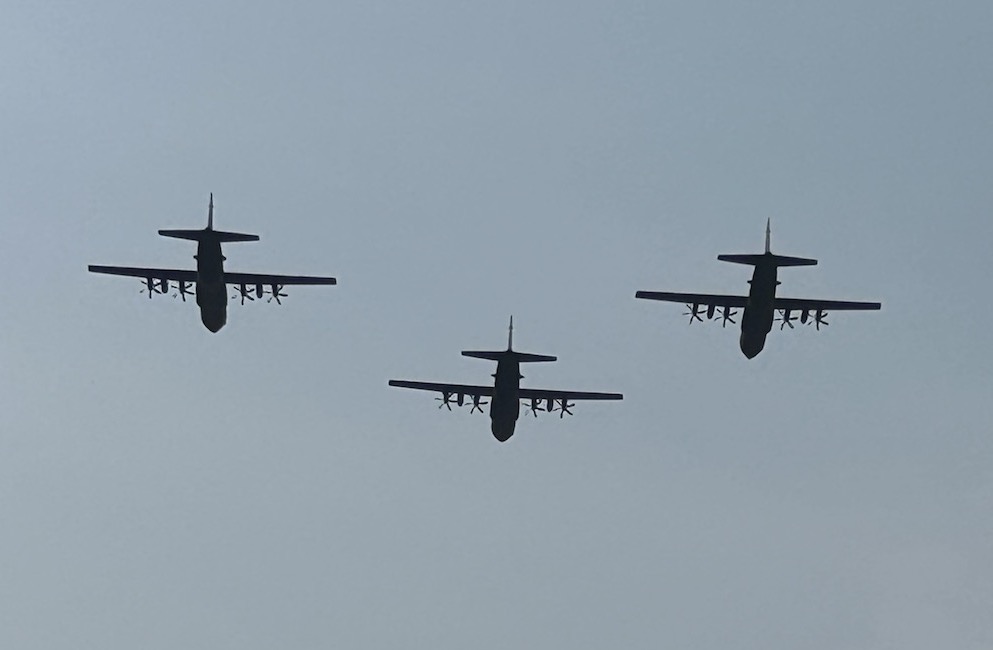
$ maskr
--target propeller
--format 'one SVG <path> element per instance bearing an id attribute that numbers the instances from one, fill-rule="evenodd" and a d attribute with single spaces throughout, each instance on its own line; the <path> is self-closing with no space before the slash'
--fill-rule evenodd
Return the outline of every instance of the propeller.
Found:
<path id="1" fill-rule="evenodd" d="M 255 298 L 252 294 L 255 288 L 249 288 L 245 283 L 238 285 L 237 284 L 236 288 L 238 292 L 234 297 L 240 297 L 240 304 L 244 305 L 246 299 L 253 302 Z"/>
<path id="2" fill-rule="evenodd" d="M 274 300 L 280 305 L 282 304 L 280 298 L 283 297 L 287 297 L 287 294 L 281 292 L 283 288 L 283 285 L 273 284 L 271 286 L 271 291 L 267 293 L 271 296 L 268 298 L 267 302 L 270 303 Z"/>
<path id="3" fill-rule="evenodd" d="M 560 412 L 560 419 L 564 417 L 565 414 L 574 415 L 570 409 L 576 404 L 569 404 L 566 398 L 559 399 L 559 406 L 552 409 Z"/>
<path id="4" fill-rule="evenodd" d="M 730 306 L 723 306 L 720 316 L 722 323 L 722 327 L 726 327 L 727 323 L 729 322 L 736 325 L 736 321 L 733 318 L 733 316 L 737 315 L 737 311 L 733 310 Z"/>
<path id="5" fill-rule="evenodd" d="M 452 411 L 451 401 L 453 394 L 450 392 L 443 392 L 441 397 L 435 398 L 436 401 L 440 401 L 441 403 L 438 408 L 447 407 L 449 411 Z"/>
<path id="6" fill-rule="evenodd" d="M 797 320 L 797 317 L 791 315 L 791 309 L 786 309 L 782 310 L 779 310 L 781 316 L 774 320 L 782 322 L 780 329 L 782 330 L 788 325 L 791 329 L 795 329 L 792 321 Z"/>
<path id="7" fill-rule="evenodd" d="M 172 295 L 174 298 L 178 296 L 182 298 L 185 303 L 187 295 L 195 295 L 189 289 L 194 286 L 194 283 L 185 281 L 177 281 L 177 293 Z"/>
<path id="8" fill-rule="evenodd" d="M 701 316 L 703 312 L 699 311 L 700 304 L 695 303 L 691 304 L 686 304 L 686 306 L 689 310 L 688 312 L 684 312 L 683 315 L 691 317 L 690 318 L 689 322 L 691 325 L 694 320 L 702 322 L 703 320 Z"/>
<path id="9" fill-rule="evenodd" d="M 150 300 L 152 297 L 153 293 L 165 293 L 161 287 L 163 282 L 166 284 L 166 290 L 168 290 L 168 280 L 162 280 L 162 281 L 149 277 L 140 281 L 143 286 L 139 293 L 149 292 L 147 293 Z"/>
<path id="10" fill-rule="evenodd" d="M 484 411 L 480 406 L 489 403 L 480 401 L 481 395 L 473 395 L 473 398 L 470 410 L 470 414 L 476 412 L 477 410 L 481 413 Z"/>
<path id="11" fill-rule="evenodd" d="M 819 331 L 821 325 L 826 326 L 830 324 L 825 320 L 824 320 L 828 313 L 821 309 L 817 309 L 813 315 L 813 323 L 815 324 L 815 328 Z"/>
<path id="12" fill-rule="evenodd" d="M 538 410 L 544 411 L 540 404 L 540 398 L 531 398 L 529 402 L 525 402 L 525 411 L 531 413 L 536 419 L 538 416 Z"/>

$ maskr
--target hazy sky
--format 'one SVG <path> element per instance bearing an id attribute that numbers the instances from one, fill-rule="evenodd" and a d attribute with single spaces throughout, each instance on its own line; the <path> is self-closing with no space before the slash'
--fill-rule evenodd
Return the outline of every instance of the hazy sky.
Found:
<path id="1" fill-rule="evenodd" d="M 363 2 L 313 3 L 7 1 L 0 24 L 0 272 L 4 278 L 0 391 L 0 647 L 23 649 L 400 648 L 989 649 L 993 642 L 993 349 L 990 342 L 993 214 L 993 6 L 988 2 Z M 262 241 L 225 247 L 229 270 L 336 275 L 340 286 L 290 289 L 284 306 L 231 304 L 227 328 L 211 335 L 191 303 L 141 296 L 136 280 L 88 275 L 86 264 L 193 266 L 193 245 L 156 236 L 157 228 L 202 228 L 209 191 L 215 194 L 217 228 L 261 234 Z M 744 293 L 750 269 L 716 261 L 717 254 L 759 252 L 769 216 L 775 252 L 819 258 L 818 268 L 783 270 L 781 296 L 882 301 L 879 313 L 831 314 L 829 328 L 771 333 L 764 353 L 749 362 L 738 350 L 736 330 L 686 323 L 681 306 L 633 300 L 636 289 Z M 624 392 L 621 403 L 580 404 L 574 418 L 523 419 L 510 443 L 496 443 L 485 416 L 439 411 L 429 394 L 387 388 L 388 378 L 488 383 L 493 364 L 459 357 L 460 349 L 502 347 L 511 313 L 520 350 L 559 355 L 560 363 L 526 367 L 524 386 Z"/>

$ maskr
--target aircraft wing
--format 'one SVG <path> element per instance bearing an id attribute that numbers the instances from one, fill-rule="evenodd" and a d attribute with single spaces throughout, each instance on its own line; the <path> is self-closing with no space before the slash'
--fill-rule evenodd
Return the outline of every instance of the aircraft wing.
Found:
<path id="1" fill-rule="evenodd" d="M 743 296 L 663 292 L 645 291 L 637 291 L 635 298 L 699 305 L 713 305 L 722 307 L 745 308 L 748 298 Z"/>
<path id="2" fill-rule="evenodd" d="M 624 395 L 617 393 L 590 392 L 522 388 L 518 391 L 521 399 L 550 400 L 622 400 Z"/>
<path id="3" fill-rule="evenodd" d="M 224 276 L 226 284 L 263 285 L 278 285 L 282 286 L 295 285 L 337 285 L 336 277 L 298 276 L 244 273 L 234 273 L 225 271 Z"/>
<path id="4" fill-rule="evenodd" d="M 472 396 L 489 397 L 493 395 L 494 390 L 494 386 L 483 386 L 427 382 L 399 380 L 389 380 L 389 386 L 445 393 L 452 395 L 459 395 L 457 394 Z"/>
<path id="5" fill-rule="evenodd" d="M 807 299 L 782 298 L 776 297 L 774 305 L 774 309 L 787 309 L 795 311 L 840 310 L 879 310 L 882 304 L 878 302 L 861 302 Z"/>
<path id="6" fill-rule="evenodd" d="M 127 267 L 89 265 L 88 268 L 89 272 L 132 277 L 147 279 L 193 282 L 197 281 L 197 273 L 191 270 Z"/>

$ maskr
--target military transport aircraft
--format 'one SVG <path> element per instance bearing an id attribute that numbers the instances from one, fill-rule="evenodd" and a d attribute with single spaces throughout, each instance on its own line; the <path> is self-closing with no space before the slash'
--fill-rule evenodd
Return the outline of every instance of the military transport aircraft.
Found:
<path id="1" fill-rule="evenodd" d="M 186 296 L 195 294 L 203 324 L 212 332 L 218 332 L 226 323 L 228 295 L 226 285 L 236 285 L 242 302 L 269 295 L 268 302 L 274 300 L 281 305 L 280 298 L 287 296 L 281 291 L 287 285 L 336 285 L 336 279 L 332 277 L 293 276 L 226 272 L 223 267 L 224 257 L 221 251 L 221 242 L 259 241 L 258 235 L 213 230 L 213 198 L 211 193 L 209 202 L 207 227 L 201 230 L 158 230 L 161 236 L 197 241 L 197 270 L 143 268 L 89 265 L 89 272 L 141 278 L 148 295 L 169 293 L 170 282 L 175 282 L 177 293 L 185 303 Z"/>
<path id="2" fill-rule="evenodd" d="M 827 310 L 880 310 L 880 302 L 857 302 L 826 300 L 783 298 L 776 296 L 778 266 L 813 266 L 818 260 L 777 255 L 770 251 L 770 224 L 767 220 L 764 254 L 747 254 L 719 255 L 718 260 L 754 266 L 749 295 L 744 296 L 638 291 L 635 298 L 686 303 L 691 325 L 694 320 L 702 322 L 704 312 L 708 319 L 714 319 L 715 313 L 724 327 L 729 322 L 734 323 L 735 309 L 743 309 L 740 340 L 740 348 L 747 358 L 752 359 L 763 349 L 767 334 L 771 331 L 776 311 L 780 311 L 780 330 L 788 325 L 792 329 L 796 320 L 804 324 L 814 323 L 817 329 L 826 324 Z"/>
<path id="3" fill-rule="evenodd" d="M 560 418 L 567 414 L 572 414 L 570 400 L 621 400 L 623 395 L 616 393 L 582 392 L 520 388 L 520 364 L 534 362 L 555 362 L 557 357 L 517 352 L 512 349 L 513 331 L 513 320 L 511 317 L 508 347 L 506 351 L 463 351 L 462 356 L 491 360 L 498 363 L 493 386 L 485 386 L 394 380 L 389 381 L 390 386 L 437 392 L 441 393 L 439 408 L 446 407 L 451 411 L 452 399 L 460 407 L 466 404 L 466 397 L 472 398 L 470 412 L 483 412 L 481 398 L 490 397 L 491 432 L 499 442 L 506 442 L 514 433 L 520 410 L 520 401 L 525 400 L 526 409 L 536 417 L 539 411 L 551 412 L 559 411 Z"/>

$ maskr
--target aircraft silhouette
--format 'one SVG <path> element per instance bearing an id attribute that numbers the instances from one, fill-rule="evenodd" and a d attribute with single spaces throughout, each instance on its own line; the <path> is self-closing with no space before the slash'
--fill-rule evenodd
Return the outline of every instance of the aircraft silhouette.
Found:
<path id="1" fill-rule="evenodd" d="M 739 347 L 747 358 L 754 358 L 764 347 L 767 334 L 771 331 L 774 319 L 781 322 L 781 329 L 787 326 L 794 328 L 793 322 L 798 320 L 803 324 L 814 323 L 817 329 L 826 324 L 827 310 L 880 310 L 881 304 L 877 302 L 860 302 L 783 298 L 775 296 L 779 282 L 776 275 L 779 267 L 816 265 L 818 260 L 777 255 L 770 251 L 770 224 L 767 220 L 764 254 L 719 255 L 718 260 L 754 266 L 749 295 L 744 296 L 638 291 L 635 298 L 683 303 L 687 303 L 691 325 L 694 320 L 703 322 L 701 307 L 706 305 L 706 318 L 712 319 L 717 315 L 725 328 L 728 322 L 734 323 L 735 309 L 743 309 Z M 775 310 L 780 311 L 780 318 L 775 318 Z"/>
<path id="2" fill-rule="evenodd" d="M 269 296 L 268 301 L 282 304 L 280 298 L 287 296 L 281 291 L 287 285 L 336 285 L 336 279 L 332 277 L 295 276 L 226 272 L 223 267 L 225 258 L 221 250 L 221 242 L 259 241 L 258 235 L 213 230 L 213 197 L 211 192 L 209 206 L 207 227 L 201 230 L 158 230 L 161 236 L 197 241 L 196 270 L 166 269 L 89 265 L 89 272 L 141 278 L 150 299 L 155 294 L 168 294 L 171 282 L 175 282 L 178 296 L 185 302 L 186 296 L 195 294 L 203 323 L 210 332 L 218 332 L 226 323 L 228 298 L 226 284 L 236 285 L 242 303 Z"/>
<path id="3" fill-rule="evenodd" d="M 520 400 L 526 400 L 526 409 L 536 417 L 539 411 L 552 412 L 558 410 L 561 419 L 566 414 L 572 414 L 570 400 L 622 400 L 623 395 L 616 393 L 582 392 L 520 388 L 520 363 L 555 362 L 557 357 L 517 352 L 512 349 L 513 333 L 513 320 L 511 316 L 507 351 L 462 351 L 463 356 L 497 361 L 494 386 L 486 386 L 395 380 L 388 381 L 390 386 L 437 392 L 441 393 L 439 408 L 446 407 L 451 410 L 453 396 L 457 406 L 464 406 L 466 396 L 471 398 L 470 412 L 483 411 L 481 406 L 488 403 L 480 401 L 482 397 L 491 398 L 490 404 L 491 432 L 499 442 L 506 442 L 514 433 L 520 410 Z"/>

